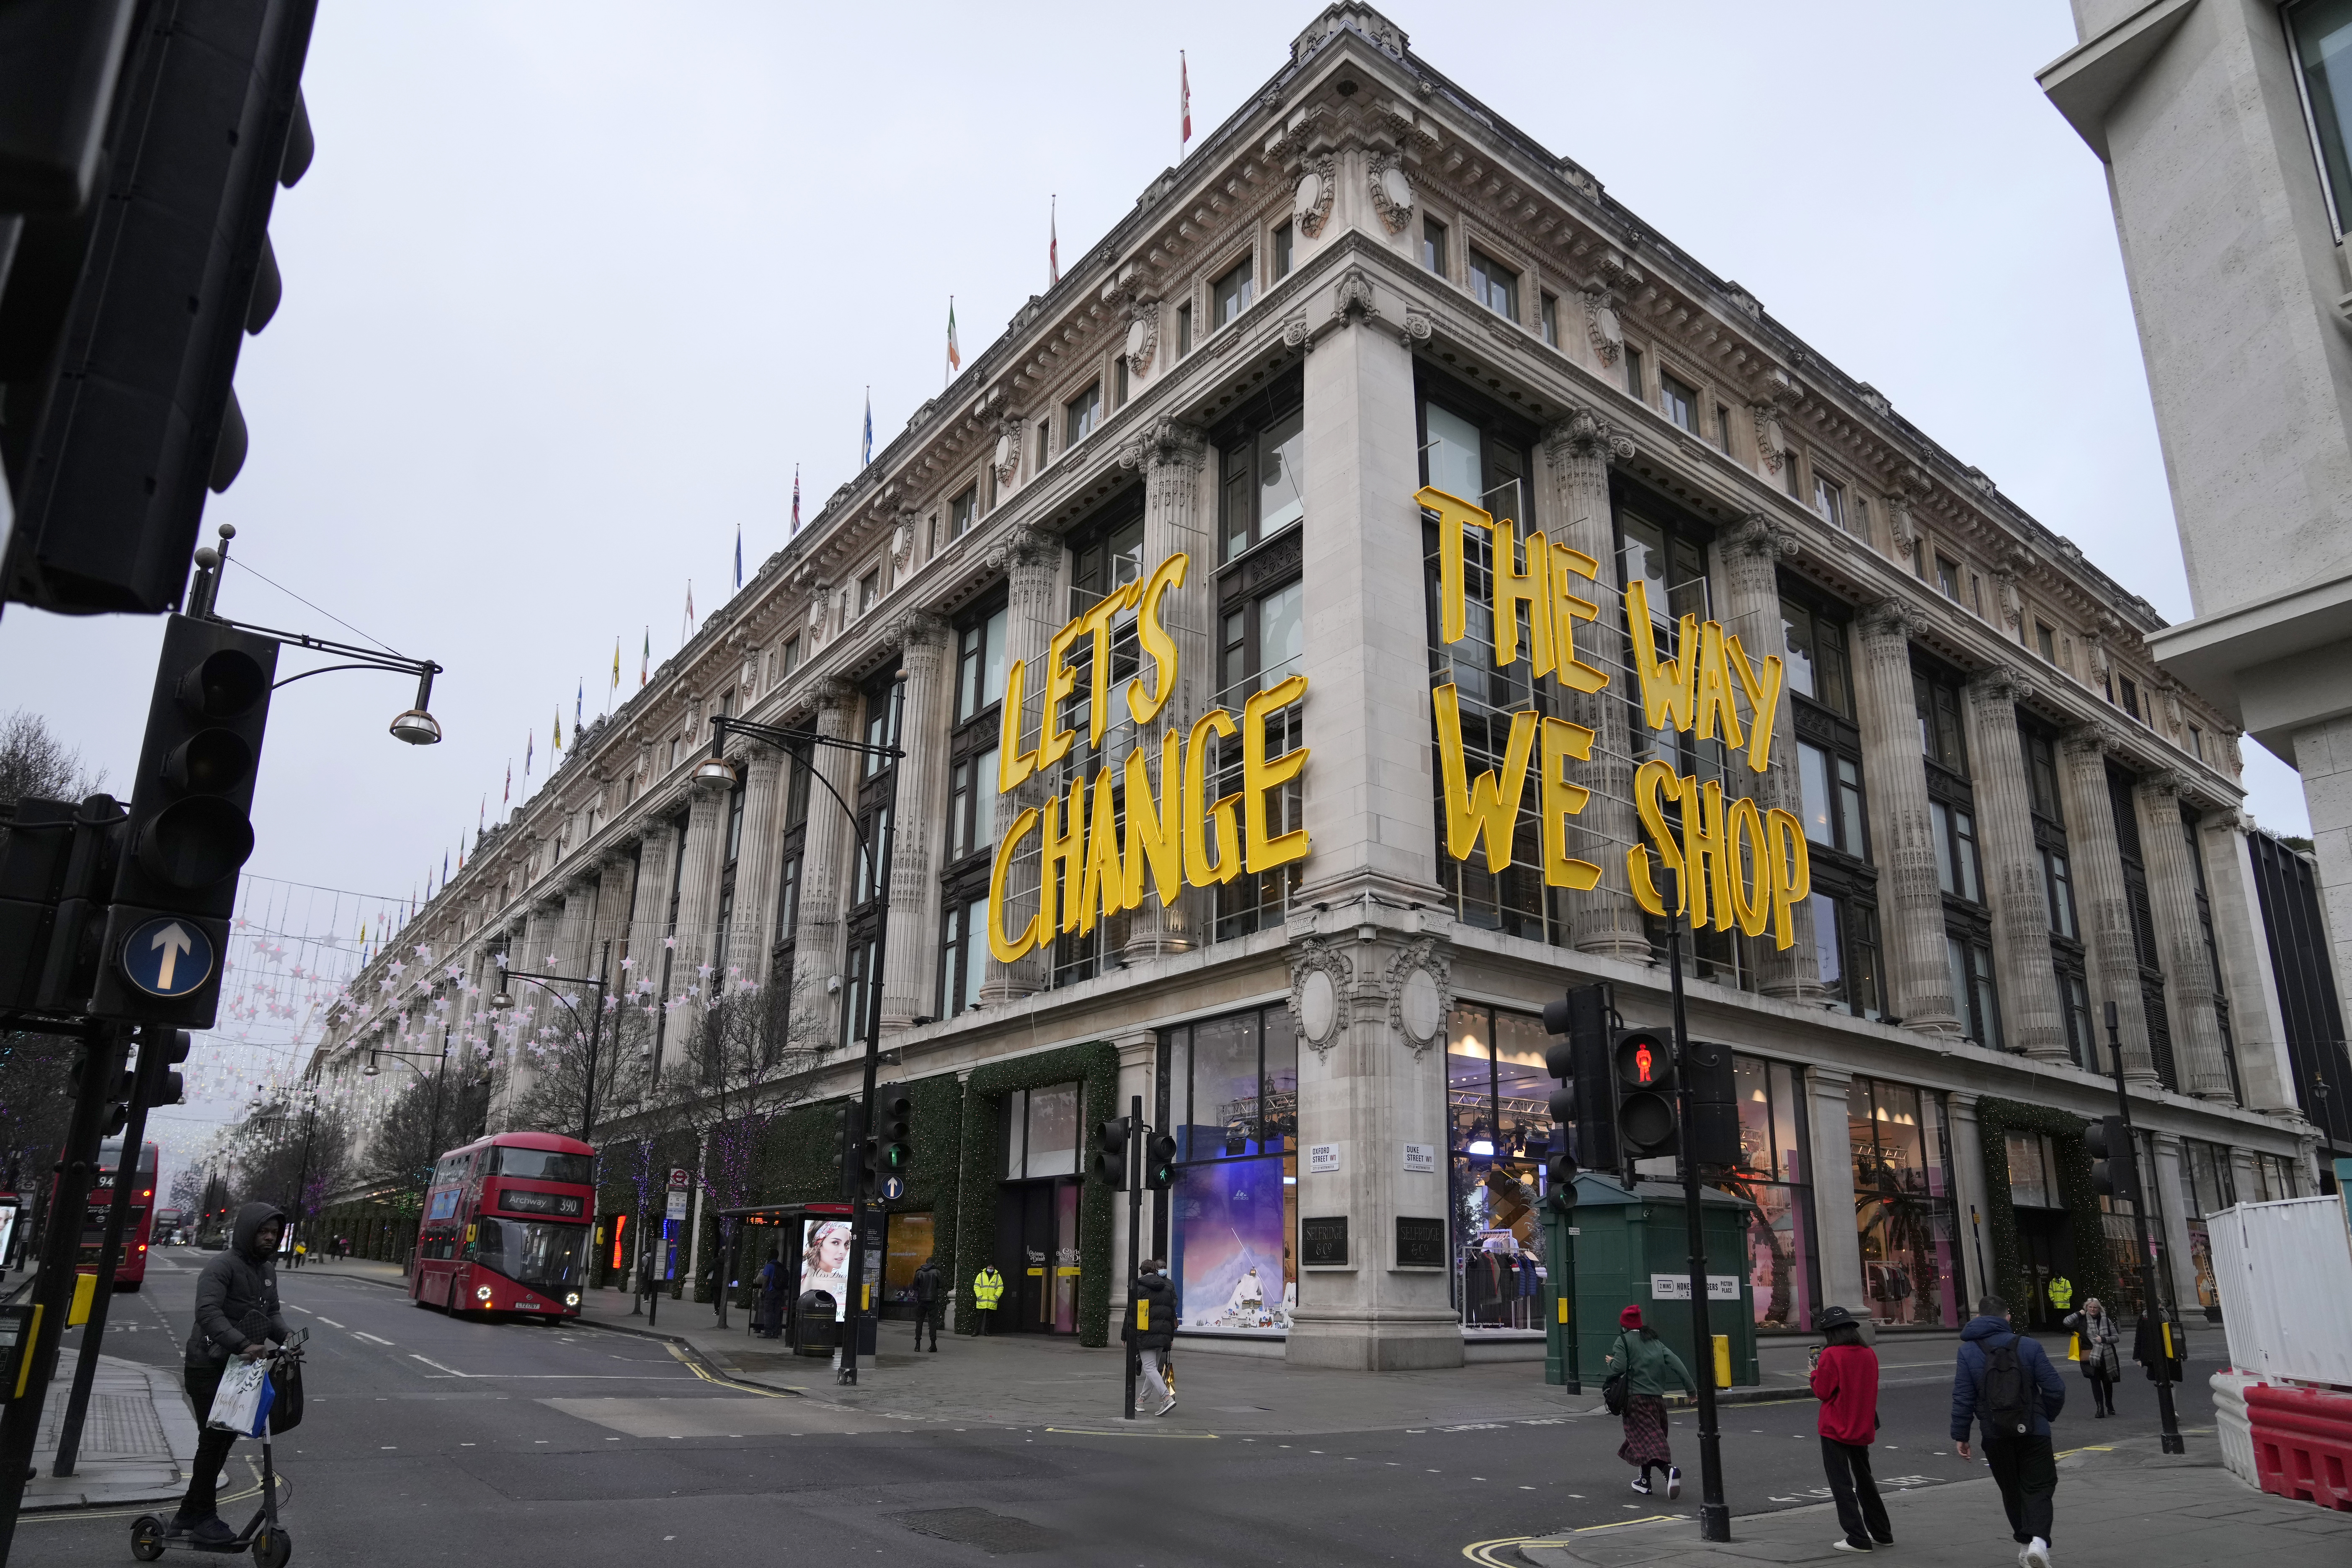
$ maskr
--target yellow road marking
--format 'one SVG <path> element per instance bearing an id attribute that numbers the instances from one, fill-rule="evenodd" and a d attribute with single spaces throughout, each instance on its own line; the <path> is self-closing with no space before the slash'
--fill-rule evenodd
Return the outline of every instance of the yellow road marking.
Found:
<path id="1" fill-rule="evenodd" d="M 1566 1540 L 1529 1536 L 1499 1538 L 1473 1543 L 1463 1548 L 1463 1556 L 1487 1568 L 1517 1568 L 1508 1560 L 1493 1555 L 1498 1551 L 1524 1546 L 1564 1546 L 1570 1543 Z M 1570 1531 L 1570 1535 L 1606 1531 L 1643 1523 L 1679 1521 L 1690 1516 L 1677 1514 L 1661 1514 L 1580 1528 Z"/>
<path id="2" fill-rule="evenodd" d="M 1217 1434 L 1144 1429 L 1132 1430 L 1067 1428 L 1048 1426 L 1044 1430 L 1057 1434 L 1201 1440 L 1219 1440 Z"/>
<path id="3" fill-rule="evenodd" d="M 797 1396 L 792 1393 L 764 1388 L 716 1375 L 706 1370 L 674 1342 L 664 1341 L 665 1348 L 700 1380 L 712 1384 L 764 1397 L 787 1398 Z"/>

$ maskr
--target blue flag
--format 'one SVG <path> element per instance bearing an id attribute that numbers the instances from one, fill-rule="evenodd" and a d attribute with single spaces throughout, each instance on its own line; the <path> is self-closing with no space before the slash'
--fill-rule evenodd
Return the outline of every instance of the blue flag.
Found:
<path id="1" fill-rule="evenodd" d="M 873 430 L 870 392 L 870 386 L 866 391 L 861 456 L 861 468 L 870 464 L 873 440 Z"/>

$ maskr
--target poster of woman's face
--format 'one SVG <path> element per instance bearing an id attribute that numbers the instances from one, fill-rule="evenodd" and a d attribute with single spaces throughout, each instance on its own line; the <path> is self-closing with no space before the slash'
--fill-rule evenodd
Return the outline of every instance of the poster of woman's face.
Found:
<path id="1" fill-rule="evenodd" d="M 848 1297 L 847 1261 L 851 1237 L 850 1223 L 838 1220 L 803 1220 L 803 1254 L 799 1290 L 824 1290 L 835 1300 L 837 1317 L 845 1309 Z"/>

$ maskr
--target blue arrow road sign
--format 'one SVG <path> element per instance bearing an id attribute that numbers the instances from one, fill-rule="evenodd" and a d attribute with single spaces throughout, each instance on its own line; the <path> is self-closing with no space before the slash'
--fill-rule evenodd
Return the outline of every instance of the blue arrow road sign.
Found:
<path id="1" fill-rule="evenodd" d="M 129 934 L 119 961 L 127 979 L 142 991 L 164 999 L 185 996 L 204 985 L 213 975 L 215 959 L 212 941 L 198 925 L 175 918 L 163 917 L 141 924 Z"/>
<path id="2" fill-rule="evenodd" d="M 904 1196 L 906 1186 L 903 1177 L 894 1174 L 885 1178 L 882 1184 L 882 1196 L 887 1201 L 897 1201 Z"/>

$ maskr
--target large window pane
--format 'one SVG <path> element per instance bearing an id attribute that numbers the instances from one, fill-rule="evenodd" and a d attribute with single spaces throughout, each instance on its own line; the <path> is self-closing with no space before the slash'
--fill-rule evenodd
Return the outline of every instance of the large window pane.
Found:
<path id="1" fill-rule="evenodd" d="M 1277 422 L 1258 437 L 1259 538 L 1267 537 L 1303 516 L 1303 410 Z"/>
<path id="2" fill-rule="evenodd" d="M 1078 1171 L 1080 1100 L 1079 1085 L 1071 1083 L 1031 1090 L 1028 1096 L 1028 1176 L 1075 1173 Z"/>
<path id="3" fill-rule="evenodd" d="M 1183 1160 L 1210 1159 L 1247 1153 L 1257 1134 L 1259 1063 L 1255 1014 L 1210 1021 L 1194 1027 L 1191 1066 L 1191 1109 L 1185 1120 Z"/>
<path id="4" fill-rule="evenodd" d="M 1429 446 L 1426 454 L 1430 485 L 1463 500 L 1483 505 L 1484 484 L 1480 431 L 1474 424 L 1433 403 L 1424 405 Z"/>
<path id="5" fill-rule="evenodd" d="M 1286 1008 L 1276 1007 L 1261 1014 L 1264 1036 L 1260 1096 L 1265 1147 L 1273 1151 L 1295 1146 L 1297 1100 L 1297 1040 L 1295 1022 Z"/>
<path id="6" fill-rule="evenodd" d="M 1829 754 L 1811 744 L 1800 742 L 1797 748 L 1806 837 L 1814 842 L 1835 847 L 1837 842 L 1832 820 L 1832 805 Z"/>
<path id="7" fill-rule="evenodd" d="M 2314 131 L 2339 234 L 2348 196 L 2352 196 L 2352 155 L 2347 155 L 2347 143 L 2352 143 L 2352 0 L 2309 0 L 2288 12 Z"/>

